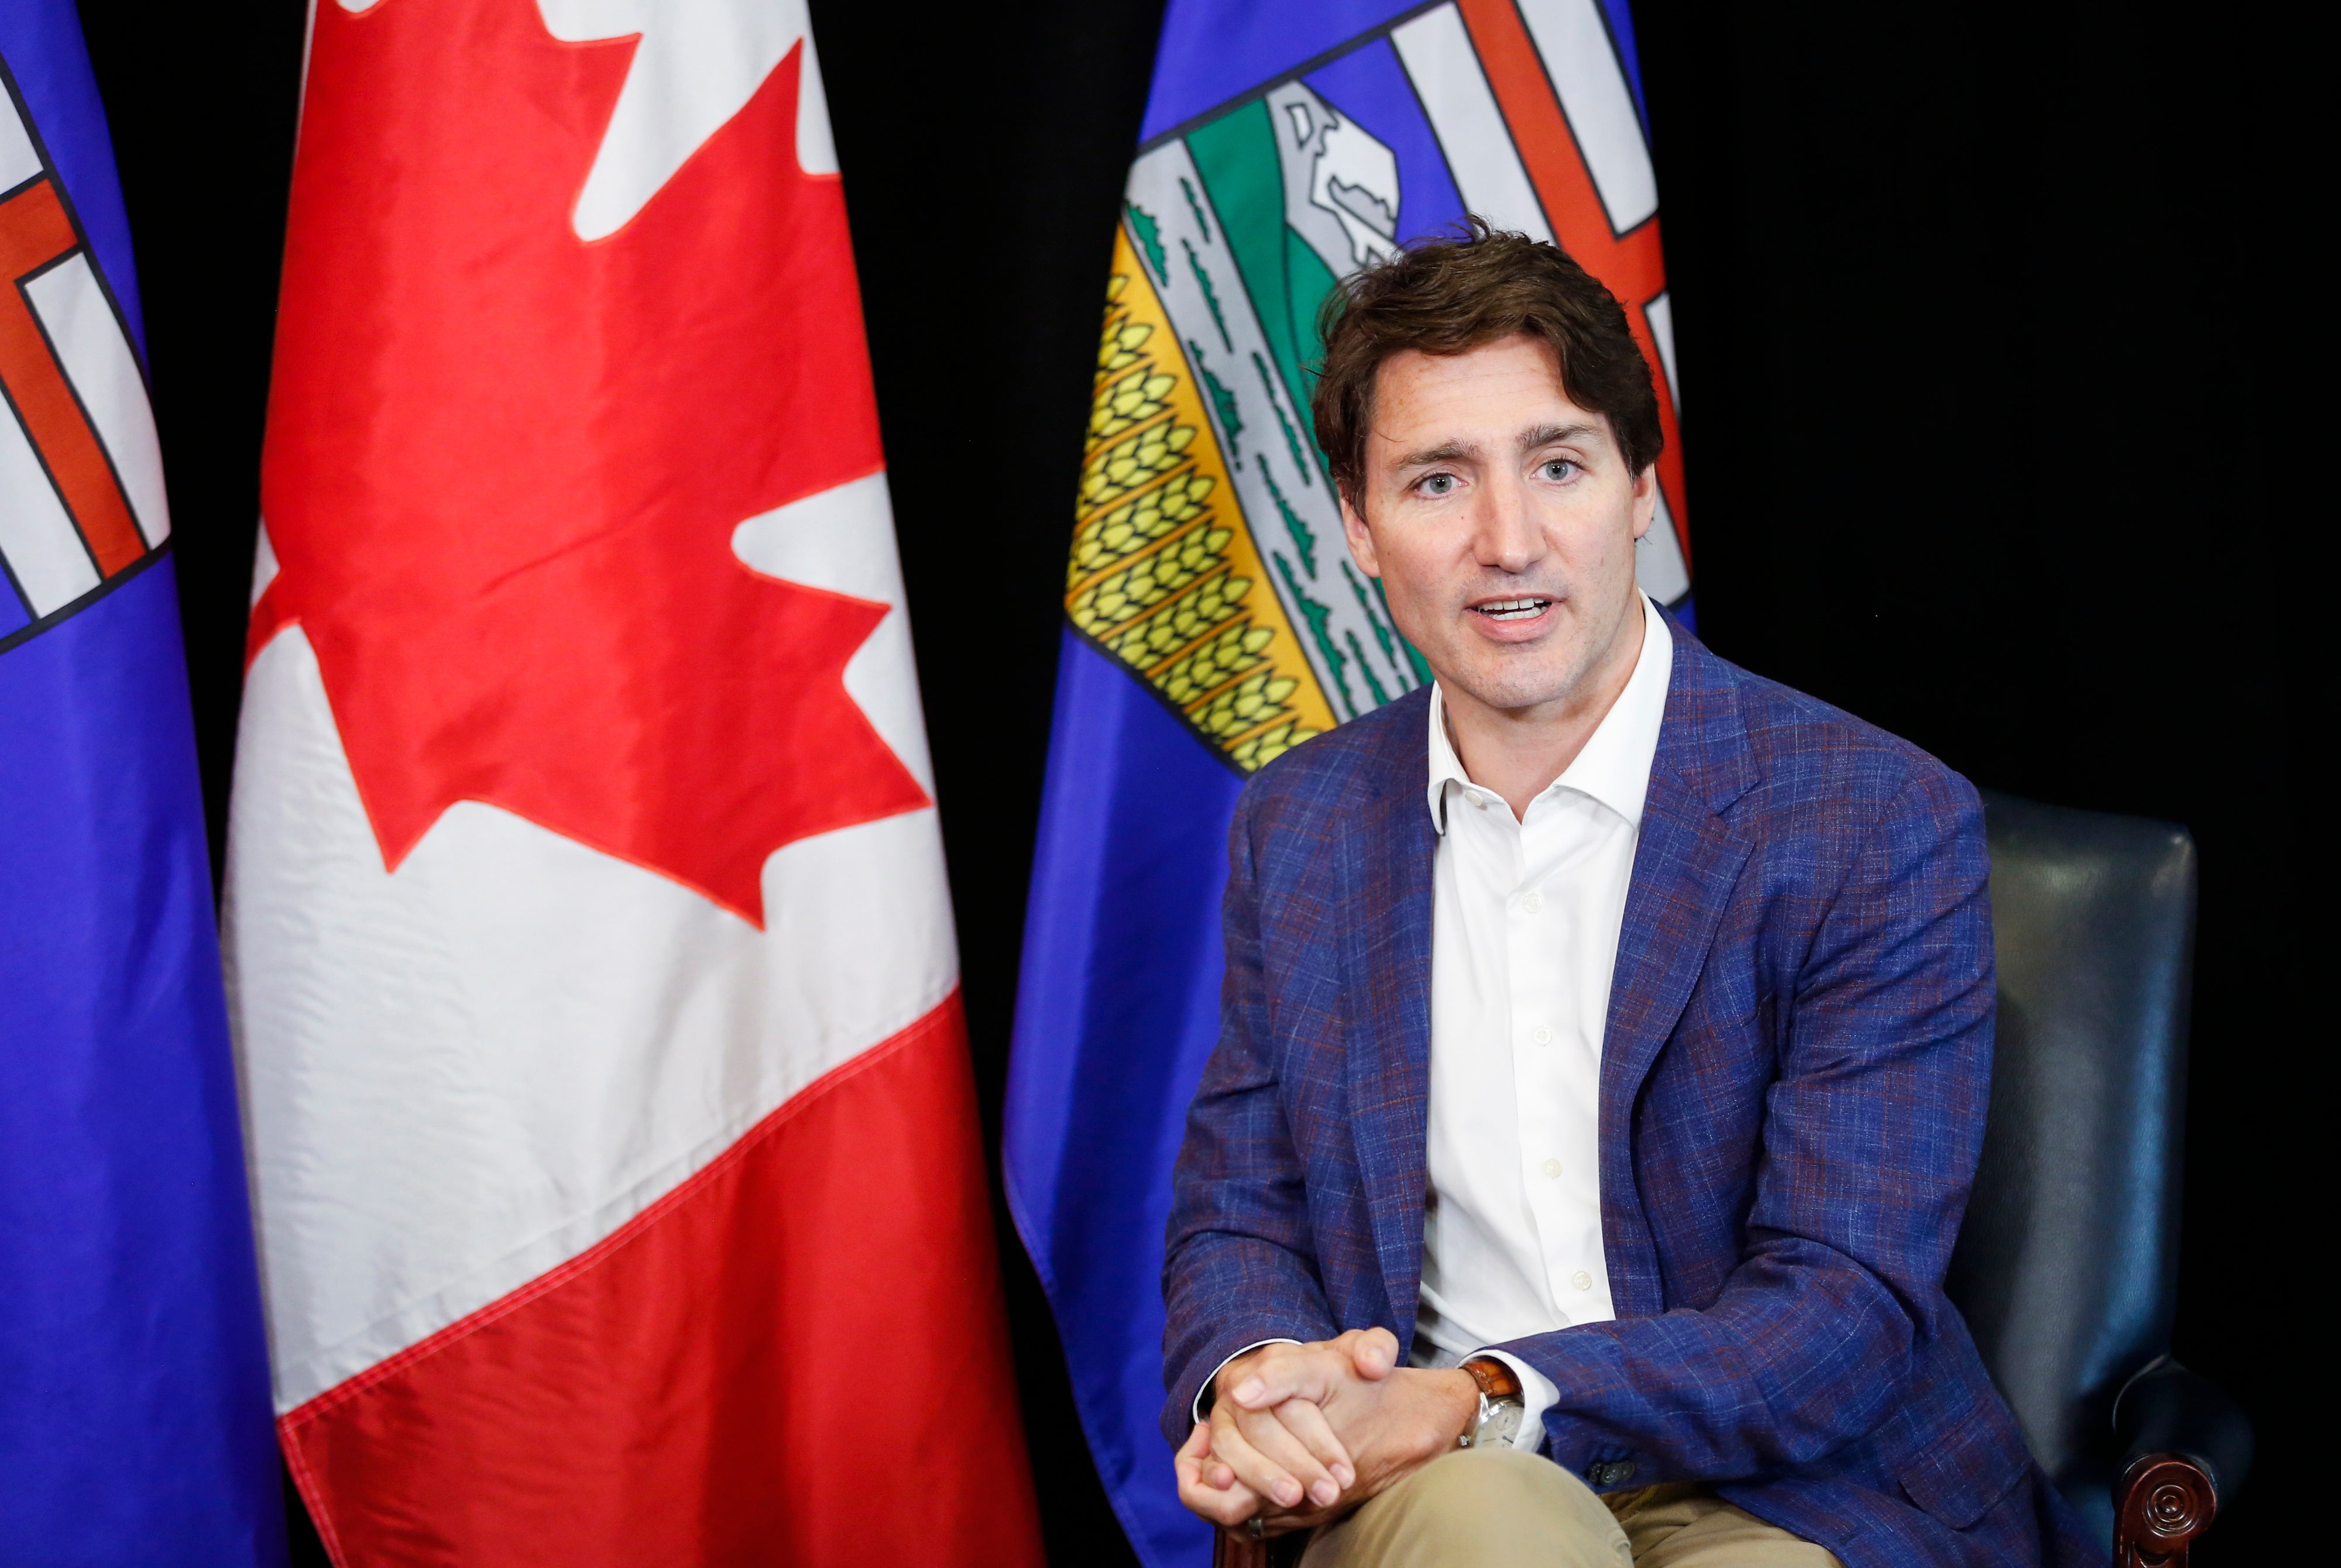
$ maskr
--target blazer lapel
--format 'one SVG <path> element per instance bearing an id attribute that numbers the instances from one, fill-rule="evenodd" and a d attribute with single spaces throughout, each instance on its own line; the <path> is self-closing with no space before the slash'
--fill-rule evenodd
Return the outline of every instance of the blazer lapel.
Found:
<path id="1" fill-rule="evenodd" d="M 1752 845 L 1731 829 L 1722 813 L 1757 780 L 1753 760 L 1739 718 L 1730 670 L 1678 626 L 1674 673 L 1646 801 L 1613 977 L 1602 1055 L 1599 1136 L 1607 1265 L 1614 1305 L 1620 1316 L 1656 1315 L 1664 1305 L 1658 1258 L 1632 1163 L 1632 1111 L 1641 1086 L 1689 1000 Z"/>
<path id="2" fill-rule="evenodd" d="M 1411 755 L 1393 744 L 1381 792 L 1343 840 L 1348 996 L 1362 1000 L 1347 1010 L 1345 1047 L 1351 1131 L 1378 1257 L 1401 1345 L 1410 1343 L 1418 1301 L 1420 1243 L 1426 1187 L 1433 861 L 1437 837 L 1423 798 L 1427 764 L 1419 728 Z"/>

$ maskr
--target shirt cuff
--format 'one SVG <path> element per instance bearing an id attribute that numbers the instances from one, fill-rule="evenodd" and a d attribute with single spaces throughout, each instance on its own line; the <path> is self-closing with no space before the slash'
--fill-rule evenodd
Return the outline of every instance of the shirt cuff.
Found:
<path id="1" fill-rule="evenodd" d="M 1225 1358 L 1200 1385 L 1192 1408 L 1194 1421 L 1199 1424 L 1206 1420 L 1215 1395 L 1216 1378 L 1232 1361 L 1263 1346 L 1275 1344 L 1300 1345 L 1299 1340 L 1283 1337 L 1263 1339 L 1245 1346 Z"/>
<path id="2" fill-rule="evenodd" d="M 1517 1356 L 1500 1350 L 1482 1347 L 1462 1359 L 1467 1360 L 1483 1356 L 1499 1361 L 1510 1368 L 1521 1385 L 1523 1403 L 1522 1419 L 1512 1439 L 1512 1447 L 1532 1453 L 1541 1448 L 1545 1435 L 1543 1415 L 1559 1401 L 1558 1386 L 1536 1368 Z"/>

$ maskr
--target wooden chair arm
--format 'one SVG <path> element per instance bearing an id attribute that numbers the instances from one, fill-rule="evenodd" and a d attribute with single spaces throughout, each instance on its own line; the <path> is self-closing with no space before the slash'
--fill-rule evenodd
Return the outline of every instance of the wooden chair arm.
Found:
<path id="1" fill-rule="evenodd" d="M 2192 1543 L 2210 1527 L 2219 1506 L 2212 1476 L 2192 1458 L 2167 1453 L 2138 1455 L 2127 1469 L 2117 1490 L 2115 1568 L 2187 1568 Z"/>
<path id="2" fill-rule="evenodd" d="M 1268 1568 L 1267 1543 L 1256 1541 L 1243 1533 L 1222 1529 L 1216 1532 L 1212 1568 Z"/>
<path id="3" fill-rule="evenodd" d="M 1241 1531 L 1216 1531 L 1212 1568 L 1296 1568 L 1310 1537 L 1309 1533 L 1289 1533 L 1257 1541 Z"/>

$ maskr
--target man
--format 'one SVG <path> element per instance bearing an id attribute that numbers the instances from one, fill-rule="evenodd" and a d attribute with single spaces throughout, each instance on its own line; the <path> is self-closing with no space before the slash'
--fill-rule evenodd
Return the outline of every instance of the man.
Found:
<path id="1" fill-rule="evenodd" d="M 1713 1568 L 2077 1563 L 2102 1558 L 2029 1456 L 1941 1285 L 1983 1136 L 1994 1006 L 1983 825 L 1973 789 L 1908 743 L 1719 660 L 1638 591 L 1634 544 L 1653 523 L 1659 428 L 1649 371 L 1614 298 L 1554 247 L 1476 226 L 1470 238 L 1423 245 L 1350 281 L 1331 306 L 1314 419 L 1343 502 L 1348 544 L 1437 683 L 1292 751 L 1246 788 L 1231 831 L 1222 1035 L 1192 1104 L 1168 1234 L 1165 1421 L 1189 1507 L 1262 1537 L 1309 1529 L 1308 1568 L 1428 1563 Z M 1779 482 L 1826 481 L 1784 428 Z"/>

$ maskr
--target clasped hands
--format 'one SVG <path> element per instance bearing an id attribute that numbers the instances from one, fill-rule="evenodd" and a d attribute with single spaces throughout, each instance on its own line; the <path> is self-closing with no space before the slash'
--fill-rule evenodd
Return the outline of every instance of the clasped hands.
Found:
<path id="1" fill-rule="evenodd" d="M 1230 1529 L 1258 1517 L 1266 1534 L 1330 1523 L 1439 1454 L 1453 1450 L 1478 1411 L 1478 1388 L 1469 1373 L 1400 1367 L 1396 1338 L 1386 1329 L 1350 1330 L 1331 1341 L 1265 1345 L 1230 1363 L 1216 1374 L 1216 1399 L 1207 1421 L 1198 1423 L 1176 1458 L 1180 1499 L 1191 1512 Z"/>

